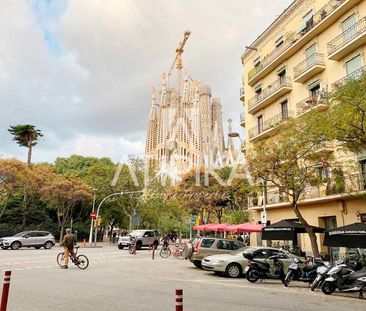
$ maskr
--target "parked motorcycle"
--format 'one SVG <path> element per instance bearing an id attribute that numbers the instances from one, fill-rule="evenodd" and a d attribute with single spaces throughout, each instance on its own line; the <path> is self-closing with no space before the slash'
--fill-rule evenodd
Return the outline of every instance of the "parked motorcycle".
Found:
<path id="1" fill-rule="evenodd" d="M 366 272 L 357 272 L 352 269 L 346 264 L 342 263 L 335 266 L 328 271 L 328 277 L 324 281 L 322 288 L 322 292 L 327 295 L 331 294 L 337 289 L 342 292 L 359 292 L 359 297 L 363 299 L 363 294 L 366 290 Z"/>
<path id="2" fill-rule="evenodd" d="M 317 273 L 317 275 L 315 279 L 311 284 L 311 291 L 314 291 L 316 288 L 321 287 L 324 281 L 328 275 L 329 270 L 333 267 L 332 266 L 327 260 L 326 262 L 325 260 L 324 265 L 318 267 L 316 271 Z"/>
<path id="3" fill-rule="evenodd" d="M 283 262 L 279 259 L 284 258 L 280 255 L 275 255 L 268 258 L 273 261 L 273 267 L 271 270 L 271 264 L 266 261 L 262 262 L 257 260 L 254 260 L 251 256 L 248 258 L 248 262 L 247 266 L 244 271 L 247 279 L 249 282 L 254 283 L 259 280 L 268 279 L 280 279 L 283 283 L 285 278 L 284 267 Z"/>
<path id="4" fill-rule="evenodd" d="M 311 284 L 315 279 L 317 275 L 317 271 L 318 267 L 323 266 L 324 266 L 324 261 L 320 259 L 315 259 L 315 264 L 311 265 L 303 265 L 301 264 L 306 264 L 309 262 L 308 260 L 304 261 L 298 258 L 293 258 L 293 262 L 289 267 L 284 282 L 284 286 L 287 287 L 292 280 L 302 281 L 303 282 Z"/>

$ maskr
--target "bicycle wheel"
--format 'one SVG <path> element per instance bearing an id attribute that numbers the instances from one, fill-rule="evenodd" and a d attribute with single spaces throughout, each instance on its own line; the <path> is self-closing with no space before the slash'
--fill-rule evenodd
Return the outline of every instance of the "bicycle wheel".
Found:
<path id="1" fill-rule="evenodd" d="M 168 258 L 171 254 L 171 250 L 168 248 L 163 248 L 162 250 L 161 248 L 160 255 L 162 258 Z"/>
<path id="2" fill-rule="evenodd" d="M 186 259 L 185 258 L 185 256 L 182 250 L 179 250 L 176 255 L 176 258 L 180 260 Z"/>
<path id="3" fill-rule="evenodd" d="M 64 264 L 64 253 L 59 253 L 57 256 L 57 262 L 60 267 L 62 267 Z"/>
<path id="4" fill-rule="evenodd" d="M 76 259 L 78 261 L 74 264 L 76 264 L 78 268 L 83 270 L 87 268 L 89 266 L 89 262 L 88 258 L 84 255 L 78 255 Z"/>

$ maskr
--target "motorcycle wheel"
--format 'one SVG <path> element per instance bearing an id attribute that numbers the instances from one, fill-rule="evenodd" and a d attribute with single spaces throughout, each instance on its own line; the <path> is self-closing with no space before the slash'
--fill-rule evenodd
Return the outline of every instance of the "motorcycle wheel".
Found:
<path id="1" fill-rule="evenodd" d="M 316 278 L 311 285 L 311 291 L 314 291 L 322 281 L 322 278 Z"/>
<path id="2" fill-rule="evenodd" d="M 329 295 L 333 293 L 336 289 L 336 284 L 332 282 L 325 282 L 322 287 L 322 292 L 327 295 Z"/>
<path id="3" fill-rule="evenodd" d="M 293 275 L 294 274 L 290 272 L 288 273 L 287 274 L 284 281 L 284 286 L 287 287 L 288 287 L 288 286 L 292 279 Z"/>
<path id="4" fill-rule="evenodd" d="M 259 278 L 254 272 L 254 270 L 249 270 L 247 273 L 246 277 L 249 282 L 253 283 L 257 282 Z"/>

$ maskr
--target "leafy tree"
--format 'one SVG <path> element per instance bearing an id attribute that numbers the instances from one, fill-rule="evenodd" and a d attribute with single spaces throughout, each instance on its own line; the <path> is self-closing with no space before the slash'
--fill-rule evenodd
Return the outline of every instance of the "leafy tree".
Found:
<path id="1" fill-rule="evenodd" d="M 352 151 L 357 152 L 366 149 L 366 74 L 364 74 L 358 79 L 352 79 L 341 85 L 329 96 L 330 105 L 329 113 L 325 114 L 326 119 L 322 123 L 327 125 L 329 139 L 335 139 L 342 143 L 343 146 Z"/>
<path id="2" fill-rule="evenodd" d="M 331 153 L 323 152 L 321 148 L 325 140 L 314 124 L 316 118 L 311 112 L 304 117 L 288 121 L 281 126 L 279 126 L 275 135 L 263 141 L 257 143 L 247 152 L 247 160 L 253 177 L 257 179 L 266 181 L 268 187 L 276 187 L 280 189 L 289 197 L 292 208 L 296 216 L 304 226 L 306 231 L 310 238 L 312 249 L 314 256 L 318 257 L 319 253 L 316 236 L 311 227 L 300 211 L 298 202 L 301 196 L 309 186 L 316 186 L 324 183 L 320 175 L 319 163 L 328 163 L 332 160 Z"/>
<path id="3" fill-rule="evenodd" d="M 24 147 L 28 148 L 28 154 L 27 159 L 28 167 L 31 168 L 31 166 L 32 148 L 37 144 L 39 137 L 42 137 L 43 135 L 40 130 L 36 129 L 37 128 L 33 125 L 26 124 L 22 125 L 14 125 L 9 127 L 8 131 L 14 136 L 13 139 L 20 147 Z"/>
<path id="4" fill-rule="evenodd" d="M 69 222 L 72 214 L 73 208 L 80 208 L 83 206 L 81 204 L 85 202 L 90 202 L 92 199 L 92 192 L 91 188 L 81 181 L 74 178 L 66 179 L 58 178 L 54 180 L 49 185 L 45 185 L 41 190 L 42 195 L 44 200 L 57 210 L 57 215 L 58 223 L 60 234 L 60 240 L 62 239 L 64 230 L 65 224 Z"/>

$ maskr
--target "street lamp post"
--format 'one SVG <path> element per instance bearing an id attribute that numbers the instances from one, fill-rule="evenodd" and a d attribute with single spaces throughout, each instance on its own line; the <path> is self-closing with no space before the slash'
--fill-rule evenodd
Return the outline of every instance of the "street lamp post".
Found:
<path id="1" fill-rule="evenodd" d="M 99 214 L 100 208 L 104 202 L 104 201 L 113 196 L 129 194 L 142 193 L 143 193 L 142 189 L 141 191 L 135 191 L 121 192 L 113 193 L 109 195 L 102 199 L 102 200 L 99 204 L 97 209 L 96 218 L 97 219 L 99 218 Z M 97 230 L 98 228 L 96 226 L 95 231 L 94 240 L 94 244 L 96 247 L 97 239 Z"/>
<path id="2" fill-rule="evenodd" d="M 91 222 L 90 229 L 89 238 L 88 242 L 91 247 L 92 244 L 92 239 L 93 227 L 93 223 L 94 219 L 92 218 L 91 217 Z M 94 188 L 93 191 L 93 198 L 92 213 L 96 212 L 95 211 L 95 208 L 96 194 L 97 189 Z"/>

